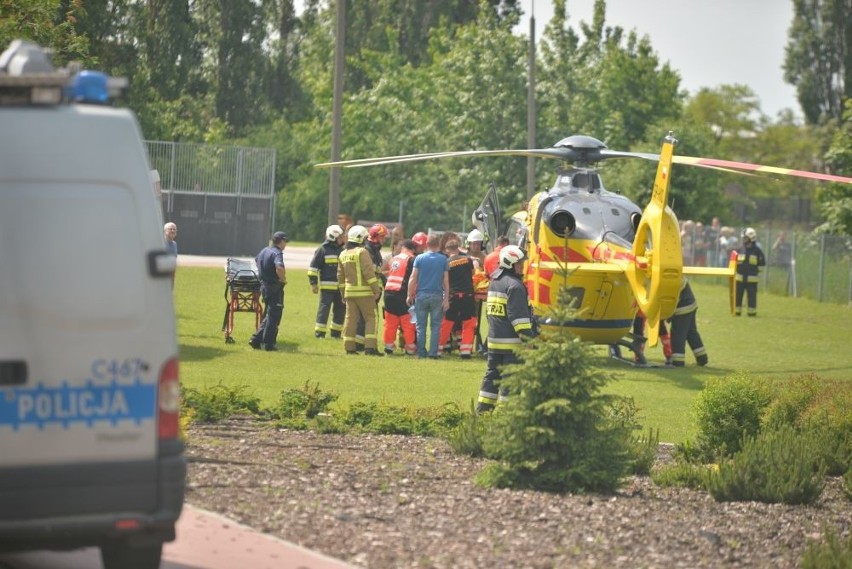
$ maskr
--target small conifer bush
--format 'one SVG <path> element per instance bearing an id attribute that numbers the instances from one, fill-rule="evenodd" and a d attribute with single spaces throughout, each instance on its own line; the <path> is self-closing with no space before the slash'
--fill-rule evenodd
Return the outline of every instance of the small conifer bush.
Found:
<path id="1" fill-rule="evenodd" d="M 474 402 L 471 400 L 471 405 L 468 413 L 463 416 L 461 421 L 450 431 L 447 437 L 449 445 L 456 453 L 476 457 L 483 457 L 485 453 L 483 446 L 483 437 L 486 427 L 486 423 L 492 415 L 488 414 L 481 415 L 476 412 Z"/>
<path id="2" fill-rule="evenodd" d="M 209 423 L 219 422 L 235 415 L 246 415 L 258 416 L 262 414 L 259 398 L 248 394 L 248 386 L 230 387 L 221 383 L 203 390 L 188 388 L 183 389 L 183 401 L 184 413 L 192 417 L 194 421 Z"/>
<path id="3" fill-rule="evenodd" d="M 616 397 L 599 393 L 611 379 L 596 367 L 590 346 L 580 341 L 565 327 L 548 328 L 521 354 L 524 362 L 505 371 L 502 385 L 509 390 L 508 402 L 496 408 L 483 435 L 483 447 L 487 456 L 496 460 L 476 477 L 477 483 L 487 486 L 522 488 L 556 492 L 611 492 L 618 488 L 631 466 L 631 426 L 614 418 L 610 412 Z M 564 322 L 575 316 L 564 300 L 553 310 L 553 321 Z"/>
<path id="4" fill-rule="evenodd" d="M 811 543 L 806 550 L 801 560 L 800 569 L 852 569 L 852 535 L 845 540 L 840 537 L 832 530 L 825 532 L 825 541 L 821 543 Z"/>
<path id="5" fill-rule="evenodd" d="M 673 463 L 660 468 L 651 472 L 651 478 L 654 483 L 662 487 L 684 487 L 694 489 L 702 489 L 706 488 L 708 473 L 713 466 L 710 467 L 681 460 L 678 460 Z"/>
<path id="6" fill-rule="evenodd" d="M 330 404 L 338 399 L 338 394 L 323 391 L 318 384 L 311 384 L 308 380 L 301 389 L 288 389 L 281 391 L 278 406 L 273 409 L 273 414 L 279 419 L 294 419 L 299 418 L 312 419 L 320 413 L 325 412 Z"/>
<path id="7" fill-rule="evenodd" d="M 773 384 L 775 395 L 766 413 L 763 429 L 773 429 L 785 424 L 794 426 L 803 431 L 807 431 L 815 441 L 815 446 L 826 467 L 827 474 L 834 476 L 841 475 L 852 466 L 852 382 L 833 379 L 821 378 L 815 375 L 805 375 L 777 381 Z"/>
<path id="8" fill-rule="evenodd" d="M 741 450 L 731 458 L 720 463 L 717 471 L 710 474 L 707 481 L 708 490 L 717 501 L 758 501 L 768 503 L 783 503 L 793 505 L 813 503 L 819 498 L 824 485 L 824 469 L 819 463 L 813 448 L 813 441 L 804 434 L 797 432 L 792 426 L 784 426 L 776 430 L 764 432 L 756 437 L 744 437 Z"/>

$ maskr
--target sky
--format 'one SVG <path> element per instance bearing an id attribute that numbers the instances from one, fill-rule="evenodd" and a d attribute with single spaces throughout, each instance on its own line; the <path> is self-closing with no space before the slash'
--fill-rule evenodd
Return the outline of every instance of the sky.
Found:
<path id="1" fill-rule="evenodd" d="M 784 82 L 782 69 L 788 30 L 793 18 L 792 0 L 606 0 L 605 26 L 620 26 L 628 31 L 635 29 L 640 36 L 647 35 L 662 64 L 667 62 L 681 76 L 681 87 L 693 94 L 703 87 L 714 88 L 724 84 L 744 84 L 751 88 L 758 98 L 762 112 L 773 119 L 781 109 L 790 108 L 801 117 L 794 87 Z M 553 12 L 552 0 L 520 0 L 525 15 L 516 31 L 525 35 L 529 32 L 529 16 L 533 7 L 536 21 L 536 39 L 540 40 Z M 591 22 L 594 0 L 567 0 L 568 23 L 579 32 L 578 22 Z"/>

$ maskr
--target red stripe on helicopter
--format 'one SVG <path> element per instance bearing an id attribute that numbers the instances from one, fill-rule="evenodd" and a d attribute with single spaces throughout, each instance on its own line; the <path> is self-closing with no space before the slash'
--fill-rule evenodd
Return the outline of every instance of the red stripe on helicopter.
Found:
<path id="1" fill-rule="evenodd" d="M 543 261 L 551 261 L 556 260 L 566 262 L 586 262 L 591 257 L 587 257 L 569 247 L 555 246 L 548 247 L 556 259 L 549 255 L 544 251 L 540 250 L 540 256 Z"/>
<path id="2" fill-rule="evenodd" d="M 595 261 L 606 262 L 616 259 L 620 260 L 633 261 L 634 257 L 631 251 L 623 251 L 620 247 L 616 248 L 610 246 L 606 244 L 599 244 L 595 246 L 588 246 L 589 254 L 589 258 Z"/>

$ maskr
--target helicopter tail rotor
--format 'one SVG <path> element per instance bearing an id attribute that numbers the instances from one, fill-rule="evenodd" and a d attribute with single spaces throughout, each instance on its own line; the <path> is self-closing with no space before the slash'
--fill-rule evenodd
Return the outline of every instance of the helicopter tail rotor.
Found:
<path id="1" fill-rule="evenodd" d="M 634 262 L 627 270 L 626 274 L 633 290 L 637 305 L 646 316 L 649 328 L 648 345 L 655 346 L 659 337 L 659 321 L 670 317 L 676 307 L 682 283 L 683 266 L 680 233 L 676 216 L 666 204 L 668 195 L 674 146 L 676 141 L 670 132 L 664 141 L 653 189 L 651 200 L 644 210 L 637 229 L 632 251 Z"/>

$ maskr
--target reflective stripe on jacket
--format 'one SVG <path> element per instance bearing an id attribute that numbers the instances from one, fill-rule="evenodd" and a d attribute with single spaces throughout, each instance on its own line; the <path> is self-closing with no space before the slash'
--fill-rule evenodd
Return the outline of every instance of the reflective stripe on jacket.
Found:
<path id="1" fill-rule="evenodd" d="M 688 281 L 684 278 L 677 305 L 673 313 L 673 316 L 683 315 L 695 311 L 698 307 L 696 299 L 692 291 Z"/>
<path id="2" fill-rule="evenodd" d="M 363 247 L 357 247 L 345 250 L 340 254 L 337 272 L 338 287 L 342 290 L 344 298 L 371 297 L 378 294 L 380 290 L 375 271 L 375 267 L 368 251 Z"/>
<path id="3" fill-rule="evenodd" d="M 738 281 L 751 280 L 759 275 L 760 267 L 765 266 L 765 257 L 760 247 L 752 243 L 737 251 L 737 274 L 736 278 Z"/>
<path id="4" fill-rule="evenodd" d="M 342 245 L 338 245 L 335 241 L 326 241 L 316 249 L 308 270 L 308 278 L 311 285 L 319 284 L 320 290 L 337 290 L 338 286 L 337 275 L 337 269 L 339 257 L 342 250 Z"/>
<path id="5" fill-rule="evenodd" d="M 489 328 L 487 341 L 489 350 L 511 350 L 522 343 L 521 335 L 528 335 L 532 333 L 532 314 L 529 306 L 527 289 L 520 276 L 516 274 L 511 270 L 504 269 L 497 271 L 489 287 L 486 303 L 486 312 Z"/>
<path id="6" fill-rule="evenodd" d="M 402 251 L 391 259 L 389 265 L 389 270 L 385 287 L 385 291 L 397 293 L 407 293 L 409 278 L 413 269 L 413 263 L 414 255 L 406 251 Z"/>

